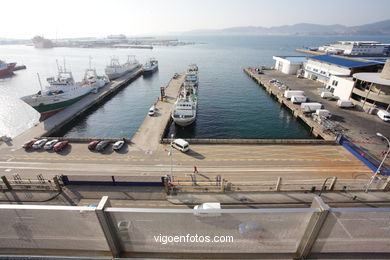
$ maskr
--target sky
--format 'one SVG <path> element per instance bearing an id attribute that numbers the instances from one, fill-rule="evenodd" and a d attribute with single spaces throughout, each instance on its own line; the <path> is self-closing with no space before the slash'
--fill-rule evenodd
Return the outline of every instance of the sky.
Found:
<path id="1" fill-rule="evenodd" d="M 300 23 L 333 24 L 341 24 L 349 26 L 365 24 L 390 19 L 390 0 L 329 0 L 325 1 L 305 0 L 166 0 L 42 0 L 8 0 L 1 3 L 1 18 L 3 22 L 0 28 L 0 38 L 31 38 L 36 35 L 42 35 L 47 38 L 59 38 L 91 36 L 102 37 L 111 34 L 124 34 L 128 36 L 157 35 L 201 29 L 219 29 L 240 26 L 262 26 L 267 27 Z"/>

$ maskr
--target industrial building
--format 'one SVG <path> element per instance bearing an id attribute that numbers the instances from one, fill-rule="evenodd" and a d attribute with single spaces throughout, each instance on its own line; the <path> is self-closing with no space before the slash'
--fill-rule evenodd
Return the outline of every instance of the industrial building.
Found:
<path id="1" fill-rule="evenodd" d="M 298 71 L 299 70 L 303 68 L 303 64 L 306 60 L 307 62 L 307 57 L 299 56 L 272 56 L 275 61 L 275 70 L 277 70 L 283 73 L 292 75 L 296 75 Z"/>
<path id="2" fill-rule="evenodd" d="M 318 47 L 318 50 L 324 52 L 328 54 L 351 55 L 351 56 L 368 55 L 390 55 L 390 44 L 386 44 L 375 41 L 340 41 L 327 45 Z"/>

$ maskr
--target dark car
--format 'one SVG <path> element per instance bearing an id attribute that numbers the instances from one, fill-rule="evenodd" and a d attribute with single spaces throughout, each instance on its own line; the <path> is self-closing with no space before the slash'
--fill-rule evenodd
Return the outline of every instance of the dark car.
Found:
<path id="1" fill-rule="evenodd" d="M 37 141 L 39 140 L 37 139 L 33 139 L 27 142 L 22 145 L 22 148 L 27 149 L 32 148 L 33 144 Z"/>
<path id="2" fill-rule="evenodd" d="M 93 141 L 89 142 L 88 147 L 89 150 L 94 150 L 99 143 L 100 142 L 98 139 L 97 141 Z"/>
<path id="3" fill-rule="evenodd" d="M 104 149 L 108 146 L 109 142 L 110 141 L 100 141 L 96 146 L 96 148 L 94 148 L 98 151 L 104 151 Z"/>
<path id="4" fill-rule="evenodd" d="M 63 142 L 59 142 L 54 145 L 53 150 L 56 151 L 60 151 L 62 150 L 68 145 L 69 141 L 61 141 Z"/>

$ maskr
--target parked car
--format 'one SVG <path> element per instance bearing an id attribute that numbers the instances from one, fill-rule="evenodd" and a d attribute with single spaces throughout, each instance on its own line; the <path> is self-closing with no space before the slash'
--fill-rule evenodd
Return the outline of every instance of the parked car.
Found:
<path id="1" fill-rule="evenodd" d="M 122 140 L 120 141 L 115 142 L 113 146 L 113 150 L 119 151 L 123 146 L 125 142 Z"/>
<path id="2" fill-rule="evenodd" d="M 62 151 L 69 143 L 69 141 L 62 141 L 57 143 L 56 143 L 53 148 L 54 151 L 59 152 L 57 151 Z"/>
<path id="3" fill-rule="evenodd" d="M 39 140 L 38 140 L 34 143 L 32 147 L 34 148 L 32 149 L 39 149 L 43 147 L 44 145 L 48 140 L 49 139 L 41 139 Z"/>
<path id="4" fill-rule="evenodd" d="M 94 150 L 98 144 L 99 144 L 100 140 L 95 140 L 97 141 L 91 141 L 88 145 L 88 149 L 90 150 Z"/>
<path id="5" fill-rule="evenodd" d="M 390 112 L 389 112 L 385 110 L 380 110 L 377 112 L 377 116 L 381 119 L 386 122 L 389 122 L 390 120 Z"/>
<path id="6" fill-rule="evenodd" d="M 39 140 L 37 139 L 33 139 L 28 141 L 22 145 L 22 148 L 27 149 L 32 148 L 33 144 L 37 141 Z"/>
<path id="7" fill-rule="evenodd" d="M 175 79 L 179 78 L 179 74 L 177 73 L 175 73 L 173 77 L 173 79 Z"/>
<path id="8" fill-rule="evenodd" d="M 56 139 L 54 140 L 49 141 L 44 145 L 44 149 L 46 150 L 50 150 L 54 147 L 57 142 L 58 142 L 60 141 Z"/>
<path id="9" fill-rule="evenodd" d="M 100 141 L 96 146 L 96 148 L 94 148 L 98 151 L 104 151 L 104 149 L 108 146 L 109 142 L 110 141 Z"/>

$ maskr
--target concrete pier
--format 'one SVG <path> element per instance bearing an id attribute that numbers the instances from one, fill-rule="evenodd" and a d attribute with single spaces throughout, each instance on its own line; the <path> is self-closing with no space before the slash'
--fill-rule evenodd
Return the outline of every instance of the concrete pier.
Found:
<path id="1" fill-rule="evenodd" d="M 163 137 L 165 131 L 169 126 L 171 122 L 171 112 L 174 104 L 178 96 L 181 85 L 184 83 L 184 72 L 176 79 L 171 79 L 168 85 L 165 89 L 166 101 L 164 102 L 160 99 L 155 103 L 156 111 L 154 116 L 150 116 L 146 115 L 146 117 L 141 125 L 135 134 L 132 139 L 132 144 L 138 148 L 142 150 L 148 151 L 152 151 L 156 150 L 159 144 Z M 147 114 L 147 111 L 144 112 Z"/>
<path id="2" fill-rule="evenodd" d="M 318 123 L 313 120 L 308 116 L 302 112 L 299 105 L 294 104 L 289 100 L 285 99 L 283 95 L 284 91 L 280 90 L 275 86 L 268 81 L 273 77 L 262 74 L 258 74 L 254 69 L 250 68 L 245 68 L 244 71 L 254 80 L 259 84 L 264 87 L 267 92 L 278 100 L 278 102 L 290 109 L 294 117 L 298 118 L 304 122 L 304 123 L 310 127 L 312 134 L 316 137 L 320 137 L 326 140 L 335 140 L 335 136 L 331 134 L 325 132 L 324 128 Z"/>

